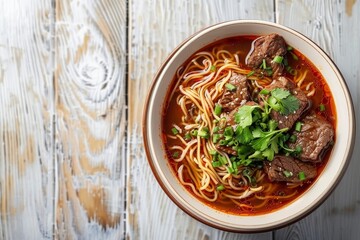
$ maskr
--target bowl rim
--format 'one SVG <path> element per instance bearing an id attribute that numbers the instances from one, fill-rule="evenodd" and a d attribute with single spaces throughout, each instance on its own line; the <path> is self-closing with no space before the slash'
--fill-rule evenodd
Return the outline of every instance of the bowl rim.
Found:
<path id="1" fill-rule="evenodd" d="M 354 147 L 356 134 L 356 121 L 353 101 L 347 84 L 341 72 L 335 63 L 325 51 L 312 40 L 301 33 L 289 27 L 276 23 L 260 20 L 232 20 L 228 21 L 224 21 L 201 29 L 192 34 L 175 47 L 169 55 L 164 60 L 158 69 L 152 80 L 152 82 L 148 90 L 144 105 L 142 119 L 142 131 L 145 153 L 152 172 L 160 186 L 169 198 L 183 211 L 195 219 L 209 226 L 225 231 L 241 233 L 259 233 L 278 229 L 289 225 L 300 220 L 308 215 L 320 206 L 331 194 L 338 185 L 349 165 L 352 155 Z M 153 90 L 169 60 L 186 44 L 198 35 L 200 35 L 204 32 L 223 27 L 231 24 L 257 24 L 279 28 L 305 40 L 307 42 L 324 57 L 334 71 L 339 77 L 340 84 L 343 88 L 345 96 L 347 100 L 349 110 L 349 120 L 352 124 L 349 126 L 351 134 L 350 144 L 346 149 L 346 154 L 344 157 L 344 165 L 335 179 L 334 184 L 329 187 L 327 192 L 323 195 L 310 207 L 297 216 L 271 226 L 258 228 L 247 229 L 241 228 L 235 229 L 231 227 L 221 226 L 217 225 L 206 219 L 200 217 L 187 209 L 172 195 L 170 191 L 165 185 L 156 169 L 151 155 L 147 132 L 147 119 L 150 101 L 153 94 Z M 197 48 L 194 53 L 198 50 Z"/>

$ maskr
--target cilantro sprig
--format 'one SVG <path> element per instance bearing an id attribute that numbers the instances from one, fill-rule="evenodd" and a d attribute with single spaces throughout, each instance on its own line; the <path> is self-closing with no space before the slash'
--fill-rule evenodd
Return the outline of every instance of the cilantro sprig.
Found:
<path id="1" fill-rule="evenodd" d="M 216 143 L 223 147 L 231 148 L 237 155 L 229 157 L 232 163 L 231 166 L 226 166 L 230 174 L 237 173 L 237 166 L 247 166 L 251 164 L 256 164 L 257 162 L 266 160 L 270 161 L 274 159 L 275 154 L 283 153 L 289 155 L 297 155 L 302 150 L 289 148 L 285 143 L 292 137 L 287 132 L 288 128 L 279 129 L 276 121 L 271 119 L 265 108 L 257 104 L 252 105 L 245 105 L 239 108 L 233 116 L 235 124 L 231 125 L 227 125 L 220 129 L 219 132 L 213 134 L 213 139 L 216 138 Z M 291 95 L 285 92 L 275 91 L 274 95 L 278 98 L 283 99 Z M 227 163 L 223 161 L 219 161 L 219 157 L 215 157 L 215 162 L 213 166 L 222 166 Z"/>
<path id="2" fill-rule="evenodd" d="M 276 88 L 270 91 L 266 89 L 260 91 L 260 96 L 263 95 L 269 95 L 269 96 L 266 100 L 263 96 L 263 99 L 265 103 L 265 108 L 268 114 L 272 109 L 284 115 L 288 115 L 293 113 L 297 111 L 298 110 L 300 106 L 300 102 L 299 101 L 295 96 L 291 94 L 289 90 L 284 89 L 280 88 Z"/>

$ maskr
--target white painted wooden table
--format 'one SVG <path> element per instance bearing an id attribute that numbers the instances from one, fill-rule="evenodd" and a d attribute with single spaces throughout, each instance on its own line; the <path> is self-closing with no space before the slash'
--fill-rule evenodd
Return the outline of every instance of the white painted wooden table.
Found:
<path id="1" fill-rule="evenodd" d="M 200 223 L 187 215 L 174 205 L 159 187 L 148 166 L 143 149 L 141 131 L 141 116 L 145 95 L 155 73 L 161 63 L 174 47 L 191 34 L 211 24 L 234 19 L 260 19 L 279 23 L 293 28 L 309 37 L 321 46 L 333 59 L 343 73 L 352 95 L 358 122 L 360 118 L 360 40 L 360 2 L 355 0 L 304 0 L 298 1 L 270 0 L 192 0 L 98 0 L 0 0 L 0 21 L 0 239 L 281 239 L 360 239 L 360 137 L 357 136 L 352 161 L 341 183 L 324 204 L 304 219 L 290 226 L 275 231 L 258 234 L 239 234 L 223 232 Z"/>

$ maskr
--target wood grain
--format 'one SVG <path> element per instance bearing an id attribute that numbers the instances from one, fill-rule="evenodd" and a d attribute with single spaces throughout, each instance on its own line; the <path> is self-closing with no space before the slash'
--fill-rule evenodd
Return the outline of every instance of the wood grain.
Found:
<path id="1" fill-rule="evenodd" d="M 56 237 L 60 239 L 119 239 L 123 237 L 125 227 L 124 223 L 125 189 L 125 144 L 126 108 L 125 102 L 126 36 L 126 2 L 113 0 L 101 1 L 66 1 L 56 1 L 56 34 L 55 109 L 57 117 L 56 122 L 56 153 L 58 185 L 58 194 L 56 198 Z"/>
<path id="2" fill-rule="evenodd" d="M 355 53 L 360 53 L 360 45 L 358 41 L 358 36 L 360 36 L 360 30 L 358 26 L 360 19 L 360 4 L 353 1 L 319 1 L 306 0 L 302 1 L 277 1 L 276 10 L 279 15 L 278 19 L 280 23 L 291 27 L 301 32 L 320 45 L 333 59 L 338 66 L 347 82 L 349 88 L 354 102 L 357 122 L 357 126 L 359 126 L 360 114 L 360 103 L 359 105 L 360 85 L 358 80 L 360 77 L 360 61 Z M 324 204 L 313 213 L 301 221 L 291 226 L 275 232 L 275 239 L 358 239 L 360 235 L 360 230 L 359 226 L 360 218 L 360 175 L 359 175 L 360 163 L 357 156 L 360 156 L 360 149 L 355 147 L 352 159 L 345 176 L 331 196 L 326 200 Z M 360 146 L 360 136 L 357 134 L 355 145 Z"/>
<path id="3" fill-rule="evenodd" d="M 359 41 L 360 3 L 355 0 L 335 0 L 327 1 L 305 0 L 293 1 L 287 0 L 261 1 L 234 0 L 222 1 L 112 0 L 93 1 L 89 0 L 47 0 L 16 1 L 0 0 L 1 9 L 0 22 L 0 239 L 222 239 L 273 239 L 322 239 L 358 239 L 360 235 L 360 177 L 358 173 L 360 149 L 356 147 L 348 171 L 337 188 L 321 207 L 304 219 L 295 224 L 277 231 L 260 234 L 235 234 L 217 230 L 198 222 L 187 215 L 171 202 L 158 185 L 147 164 L 142 143 L 141 128 L 141 116 L 145 97 L 153 76 L 168 54 L 185 38 L 208 25 L 232 19 L 259 19 L 278 22 L 298 30 L 319 44 L 335 61 L 345 77 L 353 98 L 358 126 L 360 122 L 360 61 L 357 55 L 360 51 Z M 127 39 L 126 26 L 127 5 L 129 5 L 129 34 Z M 357 135 L 355 146 L 360 146 L 360 137 Z M 127 62 L 129 66 L 128 80 L 125 73 Z M 130 56 L 125 52 L 128 46 Z"/>
<path id="4" fill-rule="evenodd" d="M 229 233 L 220 231 L 202 224 L 188 216 L 172 203 L 160 188 L 148 167 L 142 143 L 141 128 L 141 116 L 143 105 L 147 90 L 155 73 L 164 59 L 182 40 L 206 26 L 223 21 L 237 19 L 261 19 L 270 21 L 274 20 L 272 1 L 219 1 L 215 0 L 209 1 L 170 1 L 162 0 L 154 1 L 132 0 L 130 4 L 130 33 L 129 38 L 130 44 L 129 71 L 129 145 L 128 167 L 127 174 L 129 179 L 127 188 L 128 196 L 127 218 L 128 225 L 126 233 L 128 239 L 271 239 L 271 233 L 258 234 L 254 235 Z"/>
<path id="5" fill-rule="evenodd" d="M 0 1 L 2 8 L 0 16 L 0 128 L 0 239 L 50 239 L 53 233 L 52 224 L 54 208 L 53 201 L 53 161 L 52 154 L 53 142 L 52 119 L 53 107 L 51 103 L 53 98 L 52 85 L 52 71 L 51 33 L 52 15 L 50 2 L 40 0 L 32 2 Z"/>

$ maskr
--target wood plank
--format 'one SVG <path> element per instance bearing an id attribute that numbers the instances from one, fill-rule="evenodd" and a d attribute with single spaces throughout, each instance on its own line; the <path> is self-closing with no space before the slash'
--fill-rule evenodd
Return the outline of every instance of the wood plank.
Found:
<path id="1" fill-rule="evenodd" d="M 0 147 L 0 239 L 28 239 L 30 235 L 32 239 L 51 239 L 53 232 L 52 221 L 54 217 L 53 190 L 53 160 L 52 156 L 53 140 L 52 120 L 53 104 L 52 66 L 53 62 L 52 45 L 51 41 L 53 17 L 50 1 L 38 0 L 34 1 L 0 1 L 2 8 L 0 18 Z"/>
<path id="2" fill-rule="evenodd" d="M 279 23 L 289 26 L 301 32 L 319 44 L 333 59 L 338 66 L 345 78 L 353 98 L 356 113 L 357 125 L 359 127 L 360 113 L 360 105 L 359 101 L 360 91 L 360 85 L 358 80 L 360 77 L 360 61 L 357 55 L 360 51 L 360 45 L 358 39 L 360 32 L 358 25 L 360 21 L 360 3 L 351 0 L 341 1 L 319 1 L 313 0 L 291 1 L 279 1 L 276 2 L 276 10 L 278 14 Z M 360 149 L 355 147 L 350 165 L 342 181 L 325 203 L 309 216 L 295 224 L 275 232 L 275 239 L 358 239 L 360 235 L 360 230 L 359 226 L 360 218 L 360 176 L 358 172 L 360 168 L 360 163 L 358 159 L 360 155 Z M 357 134 L 355 146 L 359 146 L 360 142 L 360 136 Z"/>
<path id="3" fill-rule="evenodd" d="M 152 174 L 147 162 L 142 144 L 141 127 L 141 115 L 147 90 L 155 73 L 166 56 L 184 39 L 205 26 L 227 20 L 240 19 L 261 19 L 270 21 L 274 20 L 272 1 L 250 1 L 242 0 L 220 1 L 215 0 L 207 1 L 171 1 L 161 0 L 155 1 L 145 0 L 131 0 L 130 5 L 130 31 L 129 82 L 129 121 L 128 130 L 129 134 L 128 171 L 128 202 L 127 206 L 128 226 L 126 230 L 127 238 L 134 239 L 271 239 L 271 233 L 257 234 L 253 235 L 245 234 L 235 234 L 220 231 L 200 223 L 188 216 L 173 204 L 160 188 Z"/>
<path id="4" fill-rule="evenodd" d="M 55 80 L 56 102 L 56 158 L 58 170 L 58 187 L 59 191 L 56 197 L 56 239 L 121 239 L 124 234 L 125 178 L 125 137 L 126 115 L 125 95 L 126 89 L 125 75 L 126 63 L 126 2 L 117 0 L 95 1 L 86 0 L 76 1 L 67 0 L 63 1 L 57 0 L 56 5 L 56 67 Z"/>

